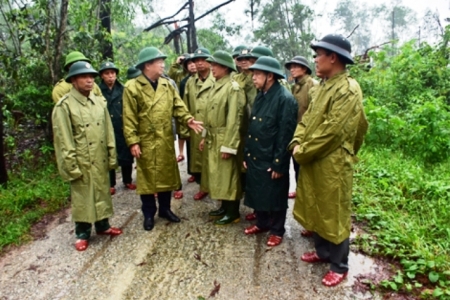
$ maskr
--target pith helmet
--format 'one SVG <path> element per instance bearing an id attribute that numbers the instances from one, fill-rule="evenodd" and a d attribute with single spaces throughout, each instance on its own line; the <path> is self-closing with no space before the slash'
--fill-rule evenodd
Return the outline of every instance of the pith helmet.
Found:
<path id="1" fill-rule="evenodd" d="M 144 63 L 149 62 L 156 59 L 157 59 L 161 58 L 166 60 L 167 56 L 163 54 L 160 50 L 154 47 L 147 47 L 143 49 L 139 52 L 138 58 L 138 62 L 136 65 L 137 68 L 142 67 Z"/>
<path id="2" fill-rule="evenodd" d="M 232 53 L 232 57 L 235 58 L 240 55 L 241 51 L 248 48 L 246 47 L 248 46 L 242 45 L 238 45 L 238 46 L 234 48 Z"/>
<path id="3" fill-rule="evenodd" d="M 135 78 L 141 74 L 141 71 L 140 70 L 135 68 L 136 67 L 130 67 L 129 69 L 128 67 L 127 74 L 127 79 L 131 79 Z"/>
<path id="4" fill-rule="evenodd" d="M 98 73 L 92 66 L 89 62 L 79 61 L 74 63 L 73 63 L 69 70 L 69 74 L 67 76 L 65 80 L 70 83 L 73 76 L 84 74 L 91 74 L 98 77 Z"/>
<path id="5" fill-rule="evenodd" d="M 306 58 L 302 56 L 296 56 L 289 61 L 285 63 L 285 67 L 286 69 L 290 69 L 291 64 L 297 64 L 303 66 L 307 68 L 307 74 L 311 74 L 312 72 L 312 71 Z"/>
<path id="6" fill-rule="evenodd" d="M 224 51 L 218 50 L 220 51 L 217 51 L 211 56 L 207 59 L 205 59 L 209 62 L 214 62 L 218 64 L 222 65 L 231 69 L 234 71 L 236 71 L 236 66 L 233 57 L 228 53 Z"/>
<path id="7" fill-rule="evenodd" d="M 193 59 L 198 58 L 205 58 L 205 59 L 210 57 L 211 55 L 210 51 L 208 49 L 199 47 L 196 51 L 195 49 Z"/>
<path id="8" fill-rule="evenodd" d="M 258 58 L 256 62 L 248 69 L 253 70 L 259 70 L 271 73 L 273 73 L 277 79 L 284 78 L 284 74 L 281 69 L 281 65 L 280 64 L 275 58 L 267 56 L 263 56 L 259 58 Z"/>
<path id="9" fill-rule="evenodd" d="M 254 58 L 258 59 L 260 57 L 265 56 L 274 57 L 273 53 L 268 47 L 262 46 L 257 46 L 253 48 L 248 50 L 246 54 L 245 52 L 245 50 L 243 51 L 245 54 L 239 55 L 239 57 L 237 59 L 239 60 L 243 58 Z"/>
<path id="10" fill-rule="evenodd" d="M 99 72 L 100 73 L 101 73 L 106 70 L 111 69 L 116 71 L 116 75 L 117 74 L 119 73 L 119 69 L 117 68 L 113 62 L 103 62 L 100 67 Z"/>
<path id="11" fill-rule="evenodd" d="M 64 68 L 65 69 L 71 64 L 78 61 L 85 61 L 90 63 L 91 62 L 88 58 L 84 56 L 84 54 L 78 51 L 71 51 L 66 57 Z"/>
<path id="12" fill-rule="evenodd" d="M 322 48 L 334 52 L 344 59 L 345 64 L 352 64 L 354 63 L 353 59 L 351 55 L 351 45 L 347 38 L 339 34 L 328 34 L 319 41 L 311 44 L 311 48 L 316 51 L 317 48 Z"/>

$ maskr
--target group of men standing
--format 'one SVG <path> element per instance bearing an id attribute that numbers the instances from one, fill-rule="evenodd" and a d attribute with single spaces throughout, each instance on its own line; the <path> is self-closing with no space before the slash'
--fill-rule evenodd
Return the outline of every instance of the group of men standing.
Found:
<path id="1" fill-rule="evenodd" d="M 171 197 L 183 198 L 178 162 L 184 159 L 183 148 L 186 141 L 189 182 L 198 182 L 199 188 L 193 199 L 200 200 L 207 196 L 221 201 L 217 208 L 209 213 L 216 225 L 227 225 L 240 221 L 240 201 L 245 192 L 244 204 L 255 210 L 245 218 L 257 222 L 243 232 L 248 235 L 269 231 L 267 245 L 273 247 L 282 243 L 289 197 L 295 197 L 294 217 L 305 229 L 301 235 L 313 237 L 316 251 L 302 255 L 301 260 L 309 263 L 330 262 L 330 270 L 321 281 L 325 286 L 335 286 L 345 279 L 348 269 L 349 242 L 353 165 L 367 128 L 359 84 L 346 73 L 346 65 L 353 63 L 350 43 L 343 36 L 331 34 L 310 46 L 315 52 L 316 74 L 321 80 L 320 85 L 311 77 L 312 71 L 305 57 L 296 56 L 285 64 L 295 83 L 290 87 L 285 79 L 285 73 L 269 48 L 238 46 L 231 54 L 224 51 L 209 52 L 205 47 L 178 58 L 169 73 L 176 85 L 164 75 L 165 54 L 153 47 L 144 48 L 139 54 L 136 67 L 141 73 L 123 86 L 117 83 L 116 77 L 119 70 L 109 61 L 100 67 L 100 95 L 93 80 L 97 73 L 86 59 L 72 64 L 66 80 L 74 86 L 58 100 L 53 113 L 55 150 L 61 175 L 71 182 L 73 219 L 76 223 L 77 251 L 87 249 L 91 223 L 95 223 L 97 234 L 119 235 L 122 230 L 108 226 L 108 218 L 112 213 L 111 195 L 105 173 L 115 170 L 118 152 L 126 188 L 136 189 L 141 198 L 144 230 L 153 230 L 156 214 L 173 222 L 181 221 L 170 209 Z M 289 167 L 292 156 L 298 183 L 296 193 L 289 194 Z M 172 121 L 174 117 L 179 138 L 180 155 L 176 158 Z M 131 167 L 134 156 L 137 164 L 137 187 L 131 183 Z M 118 115 L 118 133 L 113 122 Z M 120 155 L 121 149 L 128 155 Z"/>

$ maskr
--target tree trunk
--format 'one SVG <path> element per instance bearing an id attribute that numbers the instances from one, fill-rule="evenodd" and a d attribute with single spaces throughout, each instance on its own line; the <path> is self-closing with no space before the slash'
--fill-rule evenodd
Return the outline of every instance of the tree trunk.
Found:
<path id="1" fill-rule="evenodd" d="M 101 43 L 102 51 L 102 55 L 104 60 L 109 60 L 113 61 L 113 47 L 111 39 L 111 0 L 101 0 L 100 15 L 101 25 L 104 31 L 103 38 Z"/>
<path id="2" fill-rule="evenodd" d="M 193 53 L 198 47 L 196 35 L 195 21 L 194 12 L 194 2 L 193 0 L 189 0 L 189 27 L 188 34 L 190 38 L 190 42 L 188 45 L 188 51 L 189 53 Z"/>
<path id="3" fill-rule="evenodd" d="M 64 36 L 66 32 L 67 25 L 68 11 L 69 0 L 61 0 L 60 17 L 58 29 L 56 35 L 54 47 L 55 51 L 53 56 L 54 58 L 53 62 L 53 66 L 49 66 L 53 69 L 51 71 L 52 77 L 52 84 L 54 85 L 62 76 L 61 60 L 62 50 L 64 46 Z"/>
<path id="4" fill-rule="evenodd" d="M 8 177 L 6 167 L 4 152 L 4 146 L 3 131 L 4 133 L 3 126 L 3 110 L 2 110 L 4 94 L 0 94 L 0 186 L 6 188 L 7 186 Z"/>

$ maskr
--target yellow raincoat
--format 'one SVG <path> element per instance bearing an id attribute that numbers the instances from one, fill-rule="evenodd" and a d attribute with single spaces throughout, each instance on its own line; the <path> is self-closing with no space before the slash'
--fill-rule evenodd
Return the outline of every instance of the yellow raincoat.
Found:
<path id="1" fill-rule="evenodd" d="M 356 160 L 356 156 L 368 126 L 362 102 L 362 93 L 358 83 L 345 72 L 340 72 L 314 89 L 313 97 L 306 112 L 298 125 L 289 147 L 291 151 L 296 145 L 300 145 L 299 150 L 293 154 L 295 160 L 299 163 L 301 167 L 297 185 L 297 195 L 294 207 L 294 217 L 304 228 L 315 232 L 325 239 L 336 244 L 340 243 L 350 236 L 351 224 L 351 208 L 353 173 L 353 166 Z"/>

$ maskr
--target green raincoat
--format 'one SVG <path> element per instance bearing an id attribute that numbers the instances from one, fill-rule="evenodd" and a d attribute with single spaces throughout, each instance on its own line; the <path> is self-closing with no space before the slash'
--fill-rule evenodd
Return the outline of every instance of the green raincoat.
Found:
<path id="1" fill-rule="evenodd" d="M 300 122 L 304 113 L 305 113 L 308 107 L 309 103 L 309 98 L 308 94 L 311 88 L 319 84 L 316 80 L 315 80 L 309 75 L 305 75 L 291 87 L 291 91 L 297 101 L 298 105 L 299 105 L 298 118 L 298 122 Z"/>
<path id="2" fill-rule="evenodd" d="M 171 65 L 167 74 L 172 80 L 174 80 L 178 88 L 179 91 L 180 89 L 180 84 L 181 80 L 187 76 L 189 74 L 187 70 L 181 65 L 175 62 L 172 64 Z"/>
<path id="3" fill-rule="evenodd" d="M 137 160 L 137 193 L 141 195 L 174 190 L 178 189 L 181 184 L 180 176 L 175 154 L 173 130 L 172 125 L 172 117 L 176 118 L 180 123 L 186 124 L 189 119 L 194 118 L 189 113 L 185 105 L 168 79 L 159 77 L 156 92 L 145 75 L 140 75 L 136 79 L 128 81 L 124 89 L 123 102 L 123 113 L 124 135 L 128 146 L 139 143 L 142 154 Z"/>
<path id="4" fill-rule="evenodd" d="M 107 101 L 107 106 L 111 119 L 114 130 L 118 160 L 119 165 L 122 166 L 133 165 L 133 157 L 126 143 L 123 132 L 122 111 L 123 111 L 122 106 L 122 99 L 124 87 L 120 82 L 116 80 L 115 84 L 114 84 L 112 90 L 102 81 L 99 86 L 103 95 Z"/>
<path id="5" fill-rule="evenodd" d="M 244 91 L 247 99 L 247 105 L 248 115 L 249 115 L 257 94 L 257 92 L 258 92 L 253 83 L 252 76 L 253 73 L 248 74 L 242 73 L 238 73 L 233 76 L 233 78 L 239 85 Z"/>
<path id="6" fill-rule="evenodd" d="M 291 140 L 296 127 L 298 106 L 292 94 L 277 81 L 269 89 L 266 94 L 259 92 L 257 96 L 251 111 L 249 128 L 246 139 L 244 155 L 247 166 L 247 171 L 246 194 L 244 204 L 256 210 L 265 211 L 280 211 L 288 208 L 287 202 L 289 189 L 289 167 L 291 154 L 287 151 L 287 146 Z M 270 168 L 279 173 L 284 175 L 277 179 L 271 179 L 271 172 L 266 171 Z"/>
<path id="7" fill-rule="evenodd" d="M 55 85 L 52 91 L 52 98 L 55 104 L 65 95 L 70 92 L 71 88 L 72 88 L 72 84 L 65 81 L 65 79 L 60 79 Z M 100 89 L 98 85 L 94 83 L 93 91 L 92 92 L 97 96 L 103 97 Z"/>
<path id="8" fill-rule="evenodd" d="M 245 103 L 245 95 L 239 84 L 231 79 L 230 75 L 226 75 L 219 80 L 215 82 L 213 89 L 209 93 L 204 124 L 205 129 L 203 133 L 205 140 L 202 173 L 206 175 L 201 182 L 202 190 L 209 191 L 211 199 L 230 200 L 239 200 L 242 196 L 242 189 L 240 179 L 240 166 L 239 155 L 241 139 L 241 126 L 244 117 Z M 221 159 L 221 153 L 226 153 L 233 154 L 227 159 Z"/>
<path id="9" fill-rule="evenodd" d="M 214 84 L 215 80 L 210 72 L 204 82 L 196 75 L 189 78 L 186 85 L 183 99 L 187 106 L 190 113 L 194 116 L 196 121 L 204 121 L 205 117 L 205 111 L 207 104 L 210 100 L 209 93 Z M 198 150 L 201 139 L 201 135 L 196 134 L 193 130 L 189 130 L 190 142 L 190 153 L 189 166 L 192 173 L 202 173 L 202 152 Z M 187 127 L 180 126 L 180 132 L 182 136 L 186 134 Z"/>
<path id="10" fill-rule="evenodd" d="M 61 98 L 55 106 L 52 115 L 55 153 L 60 174 L 64 180 L 70 181 L 71 187 L 72 221 L 92 223 L 110 217 L 113 213 L 108 172 L 117 167 L 115 143 L 113 128 L 103 97 L 95 96 L 92 91 L 87 99 L 76 90 L 72 88 L 68 94 Z"/>
<path id="11" fill-rule="evenodd" d="M 340 243 L 350 236 L 351 224 L 351 208 L 353 173 L 353 167 L 356 156 L 368 127 L 362 102 L 362 93 L 358 83 L 345 72 L 341 72 L 324 82 L 314 89 L 313 97 L 307 111 L 298 125 L 289 149 L 293 150 L 296 145 L 300 145 L 299 150 L 292 156 L 301 166 L 297 187 L 297 196 L 294 207 L 294 217 L 304 228 L 315 232 L 325 239 L 336 244 Z"/>

